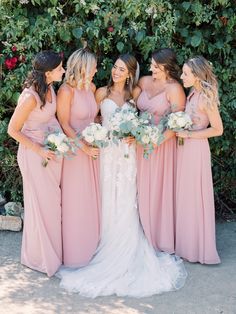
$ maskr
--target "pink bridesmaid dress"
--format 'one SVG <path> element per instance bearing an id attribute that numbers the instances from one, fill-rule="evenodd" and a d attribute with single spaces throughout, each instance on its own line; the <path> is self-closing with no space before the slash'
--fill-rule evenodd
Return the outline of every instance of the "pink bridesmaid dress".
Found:
<path id="1" fill-rule="evenodd" d="M 23 179 L 24 203 L 24 222 L 22 246 L 21 257 L 21 263 L 35 270 L 46 273 L 50 277 L 56 272 L 62 263 L 61 217 L 61 192 L 60 185 L 62 165 L 62 158 L 58 157 L 56 161 L 50 160 L 46 168 L 42 166 L 42 157 L 36 153 L 19 143 L 18 156 L 18 162 Z M 57 130 L 60 130 L 60 126 L 55 117 L 56 107 L 56 95 L 51 87 L 52 97 L 52 102 L 46 102 L 45 106 L 41 109 L 41 102 L 37 93 L 31 88 L 26 88 L 22 93 L 19 99 L 18 106 L 24 106 L 22 100 L 27 92 L 35 96 L 37 103 L 36 108 L 31 112 L 22 129 L 22 133 L 28 137 L 34 142 L 42 144 L 47 133 Z"/>
<path id="2" fill-rule="evenodd" d="M 100 202 L 99 179 L 99 161 L 92 158 L 79 149 L 77 155 L 70 159 L 64 159 L 62 175 L 62 214 L 63 262 L 65 266 L 72 267 L 79 267 L 88 264 L 96 249 L 99 241 L 100 225 Z M 74 95 L 71 107 L 70 124 L 74 130 L 79 133 L 91 123 L 94 119 L 97 113 L 97 105 L 92 91 L 74 89 Z"/>
<path id="3" fill-rule="evenodd" d="M 176 147 L 176 138 L 174 137 L 159 146 L 149 157 L 148 159 L 143 159 L 143 149 L 139 144 L 137 150 L 137 173 L 138 193 L 139 209 L 141 222 L 146 236 L 152 246 L 157 250 L 164 251 L 170 253 L 174 253 L 174 215 L 175 175 Z M 145 90 L 143 90 L 138 98 L 137 105 L 141 112 L 146 111 L 152 113 L 154 116 L 154 123 L 157 125 L 164 114 L 171 112 L 171 104 L 168 102 L 165 91 L 162 92 L 150 98 Z"/>
<path id="4" fill-rule="evenodd" d="M 176 196 L 176 254 L 186 259 L 191 262 L 197 262 L 209 264 L 216 264 L 221 262 L 216 249 L 215 230 L 215 214 L 213 188 L 210 151 L 207 137 L 204 139 L 196 139 L 190 138 L 184 140 L 184 146 L 178 146 L 177 153 L 177 173 Z M 186 107 L 186 112 L 191 116 L 193 123 L 193 130 L 201 130 L 207 128 L 209 124 L 208 116 L 198 108 L 201 102 L 200 93 L 192 91 L 188 97 Z"/>

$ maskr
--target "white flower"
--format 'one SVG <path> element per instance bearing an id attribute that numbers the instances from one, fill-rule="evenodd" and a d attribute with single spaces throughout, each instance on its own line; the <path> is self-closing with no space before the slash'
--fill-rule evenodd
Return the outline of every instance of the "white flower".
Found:
<path id="1" fill-rule="evenodd" d="M 186 121 L 184 118 L 185 117 L 180 117 L 177 122 L 179 127 L 181 128 L 185 127 Z"/>
<path id="2" fill-rule="evenodd" d="M 55 143 L 56 138 L 56 134 L 51 134 L 47 137 L 47 141 L 53 143 Z"/>
<path id="3" fill-rule="evenodd" d="M 148 144 L 150 141 L 149 136 L 147 135 L 143 135 L 141 139 L 144 144 Z"/>
<path id="4" fill-rule="evenodd" d="M 63 143 L 61 143 L 58 147 L 57 145 L 57 150 L 61 153 L 65 153 L 69 151 L 69 146 L 67 144 Z"/>
<path id="5" fill-rule="evenodd" d="M 62 142 L 68 137 L 63 133 L 59 133 L 57 136 L 59 141 L 60 140 Z"/>
<path id="6" fill-rule="evenodd" d="M 96 140 L 105 140 L 107 135 L 107 132 L 105 128 L 101 128 L 101 129 L 96 131 L 94 134 L 95 141 Z"/>
<path id="7" fill-rule="evenodd" d="M 84 139 L 89 143 L 93 143 L 94 141 L 94 136 L 90 135 L 86 135 L 88 134 L 84 135 Z"/>

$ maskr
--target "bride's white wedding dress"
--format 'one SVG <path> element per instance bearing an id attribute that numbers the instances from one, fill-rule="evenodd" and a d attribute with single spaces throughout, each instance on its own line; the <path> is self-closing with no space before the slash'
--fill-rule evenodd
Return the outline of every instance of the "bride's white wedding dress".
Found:
<path id="1" fill-rule="evenodd" d="M 124 158 L 125 148 L 125 144 L 121 142 L 118 146 L 112 143 L 106 148 L 101 150 L 101 179 L 102 201 L 102 226 L 100 243 L 94 256 L 88 265 L 77 270 L 61 269 L 59 275 L 62 279 L 60 285 L 67 290 L 78 293 L 83 296 L 94 298 L 98 296 L 105 296 L 114 294 L 121 296 L 144 297 L 181 288 L 184 284 L 187 275 L 182 261 L 174 256 L 164 253 L 156 253 L 145 238 L 139 219 L 137 204 L 136 171 L 136 154 L 135 145 L 129 146 L 129 158 Z M 115 102 L 110 99 L 105 99 L 101 105 L 101 111 L 103 119 L 103 125 L 107 126 L 109 118 L 118 107 Z M 124 103 L 123 108 L 127 107 L 128 103 Z"/>

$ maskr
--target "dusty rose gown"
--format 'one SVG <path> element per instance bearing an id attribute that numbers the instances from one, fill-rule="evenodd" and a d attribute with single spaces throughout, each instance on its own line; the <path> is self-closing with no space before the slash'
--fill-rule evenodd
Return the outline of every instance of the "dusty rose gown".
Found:
<path id="1" fill-rule="evenodd" d="M 149 157 L 147 160 L 143 158 L 143 148 L 138 144 L 137 153 L 137 165 L 138 169 L 137 176 L 139 209 L 141 222 L 146 236 L 155 249 L 170 253 L 174 253 L 174 211 L 175 181 L 176 145 L 176 138 L 173 137 L 159 146 Z M 137 105 L 141 112 L 147 111 L 153 114 L 155 124 L 158 124 L 163 115 L 171 111 L 171 104 L 168 102 L 165 91 L 162 92 L 154 96 L 150 99 L 146 91 L 143 90 L 138 98 Z"/>
<path id="2" fill-rule="evenodd" d="M 63 246 L 63 262 L 65 266 L 72 267 L 77 267 L 85 265 L 89 262 L 97 247 L 99 239 L 100 225 L 100 203 L 99 180 L 99 160 L 94 160 L 78 148 L 78 154 L 74 158 L 64 160 L 62 175 L 62 224 Z M 70 126 L 79 133 L 93 121 L 97 113 L 97 105 L 92 91 L 74 89 L 74 95 L 71 107 Z"/>
<path id="3" fill-rule="evenodd" d="M 211 165 L 211 161 L 209 145 L 207 139 L 191 139 L 184 139 L 184 146 L 178 146 L 177 155 L 177 173 L 176 196 L 176 254 L 192 262 L 197 262 L 209 264 L 214 264 L 221 263 L 216 249 L 215 234 L 215 214 Z M 186 111 L 191 117 L 194 125 L 193 130 L 199 130 L 207 128 L 209 124 L 209 120 L 207 115 L 199 109 L 201 99 L 199 92 L 193 91 L 188 97 L 186 107 Z"/>
<path id="4" fill-rule="evenodd" d="M 46 168 L 42 166 L 42 157 L 36 153 L 19 143 L 18 156 L 18 162 L 23 179 L 24 203 L 24 211 L 25 209 L 21 259 L 21 263 L 33 269 L 47 273 L 48 276 L 52 276 L 58 269 L 62 262 L 61 220 L 61 193 L 60 186 L 62 163 L 62 158 L 57 158 L 57 161 L 50 160 Z M 37 93 L 31 88 L 24 90 L 19 99 L 18 106 L 22 106 L 24 97 L 27 92 L 34 95 L 37 101 L 37 106 L 30 114 L 21 131 L 34 142 L 42 144 L 44 140 L 46 133 L 60 129 L 59 124 L 55 117 L 56 107 L 56 95 L 51 87 L 52 97 L 52 103 L 46 102 L 45 106 L 40 110 L 41 102 Z"/>

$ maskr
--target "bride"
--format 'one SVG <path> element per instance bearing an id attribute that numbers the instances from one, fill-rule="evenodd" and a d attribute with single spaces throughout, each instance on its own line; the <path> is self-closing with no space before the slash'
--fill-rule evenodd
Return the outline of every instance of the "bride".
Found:
<path id="1" fill-rule="evenodd" d="M 130 137 L 116 145 L 111 143 L 107 148 L 102 149 L 100 158 L 101 172 L 102 212 L 102 221 L 101 240 L 94 256 L 87 266 L 77 269 L 61 269 L 58 275 L 62 278 L 60 286 L 69 291 L 76 292 L 83 296 L 90 297 L 105 296 L 115 294 L 119 296 L 145 297 L 164 292 L 179 289 L 184 285 L 187 274 L 181 260 L 166 253 L 155 252 L 146 239 L 140 224 L 137 207 L 136 166 L 136 151 L 134 139 Z M 109 118 L 117 108 L 127 108 L 133 105 L 132 100 L 138 92 L 138 88 L 135 89 L 139 72 L 139 67 L 135 58 L 128 54 L 120 56 L 116 61 L 111 72 L 111 78 L 108 86 L 99 88 L 96 93 L 96 98 L 101 110 L 103 125 L 107 127 Z M 129 158 L 124 158 L 125 146 L 129 145 Z"/>

